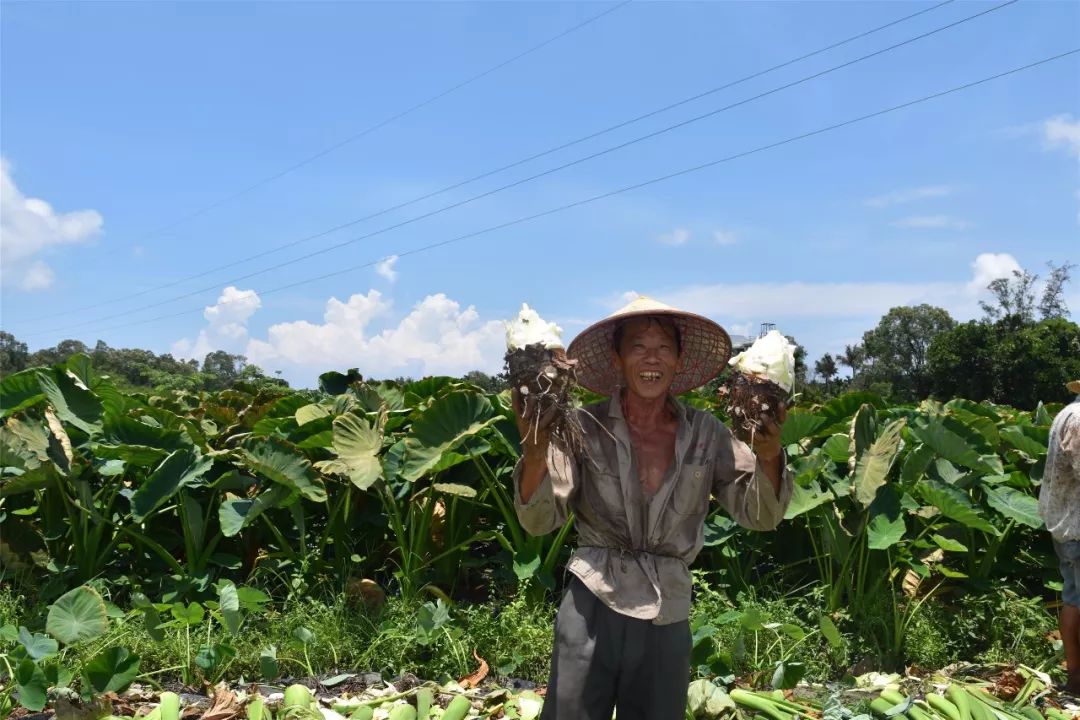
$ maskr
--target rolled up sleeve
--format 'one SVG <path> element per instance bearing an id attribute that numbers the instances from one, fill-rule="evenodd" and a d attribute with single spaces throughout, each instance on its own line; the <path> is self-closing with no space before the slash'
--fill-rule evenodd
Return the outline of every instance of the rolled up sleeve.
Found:
<path id="1" fill-rule="evenodd" d="M 547 457 L 547 473 L 527 503 L 522 501 L 520 487 L 523 463 L 520 459 L 514 471 L 513 478 L 515 511 L 522 526 L 529 534 L 536 536 L 547 534 L 563 526 L 569 517 L 571 500 L 576 491 L 578 479 L 578 470 L 575 463 L 570 456 L 551 444 Z"/>
<path id="2" fill-rule="evenodd" d="M 765 531 L 775 529 L 783 518 L 793 493 L 793 478 L 788 468 L 786 454 L 782 454 L 783 473 L 778 495 L 764 468 L 749 446 L 731 435 L 725 427 L 720 439 L 713 483 L 713 493 L 722 506 L 737 523 L 750 529 Z"/>

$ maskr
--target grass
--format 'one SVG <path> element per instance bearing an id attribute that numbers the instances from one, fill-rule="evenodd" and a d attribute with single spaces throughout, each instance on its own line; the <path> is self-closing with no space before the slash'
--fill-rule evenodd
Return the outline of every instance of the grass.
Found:
<path id="1" fill-rule="evenodd" d="M 88 647 L 74 649 L 85 658 L 107 645 L 124 644 L 140 657 L 146 681 L 172 682 L 186 675 L 191 682 L 198 678 L 261 681 L 260 652 L 274 645 L 281 676 L 293 678 L 349 672 L 381 672 L 386 679 L 406 673 L 437 680 L 458 679 L 476 670 L 474 652 L 489 663 L 491 675 L 497 678 L 515 677 L 542 683 L 547 681 L 556 603 L 535 603 L 518 594 L 497 602 L 453 605 L 440 617 L 438 605 L 391 598 L 377 611 L 339 595 L 288 601 L 247 617 L 239 633 L 232 638 L 213 620 L 191 628 L 168 628 L 160 641 L 154 640 L 138 615 L 115 620 L 109 636 Z M 715 624 L 714 649 L 728 664 L 726 672 L 767 683 L 778 660 L 804 663 L 807 680 L 839 679 L 861 660 L 874 662 L 874 650 L 853 620 L 841 614 L 833 619 L 845 634 L 839 647 L 830 646 L 818 628 L 823 603 L 820 588 L 792 596 L 739 595 L 734 601 L 697 575 L 692 622 Z M 1056 622 L 1038 598 L 1026 599 L 1006 589 L 951 600 L 949 604 L 927 603 L 912 621 L 904 640 L 904 665 L 935 670 L 957 661 L 1004 662 L 1050 667 L 1056 653 L 1048 637 Z M 0 624 L 25 625 L 39 632 L 44 624 L 45 607 L 27 600 L 21 591 L 0 587 Z M 225 642 L 236 654 L 208 673 L 196 667 L 195 657 L 202 645 Z M 719 622 L 734 610 L 758 621 L 749 629 L 739 621 Z"/>

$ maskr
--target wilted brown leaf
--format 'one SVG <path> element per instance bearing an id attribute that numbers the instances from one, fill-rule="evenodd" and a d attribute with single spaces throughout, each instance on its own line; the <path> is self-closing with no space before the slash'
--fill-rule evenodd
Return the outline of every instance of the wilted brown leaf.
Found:
<path id="1" fill-rule="evenodd" d="M 468 689 L 478 687 L 481 682 L 488 676 L 489 670 L 488 662 L 480 658 L 475 649 L 473 653 L 474 657 L 480 664 L 478 669 L 473 673 L 461 679 L 459 683 L 462 687 Z"/>

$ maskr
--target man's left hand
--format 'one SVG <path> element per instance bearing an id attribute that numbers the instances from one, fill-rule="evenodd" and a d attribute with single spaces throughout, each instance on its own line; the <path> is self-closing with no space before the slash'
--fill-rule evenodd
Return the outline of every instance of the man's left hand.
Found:
<path id="1" fill-rule="evenodd" d="M 782 450 L 780 439 L 783 424 L 786 420 L 787 412 L 786 408 L 780 407 L 777 411 L 775 421 L 755 432 L 752 443 L 752 448 L 757 456 L 762 459 L 772 459 L 780 455 Z"/>

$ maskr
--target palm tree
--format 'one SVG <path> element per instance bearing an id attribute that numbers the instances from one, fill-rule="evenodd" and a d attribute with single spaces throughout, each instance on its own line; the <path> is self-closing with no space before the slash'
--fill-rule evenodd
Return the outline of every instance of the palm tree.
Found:
<path id="1" fill-rule="evenodd" d="M 861 368 L 865 355 L 864 349 L 860 344 L 853 345 L 846 345 L 843 353 L 837 358 L 839 363 L 850 368 L 852 374 L 851 378 L 853 383 L 857 373 Z"/>
<path id="2" fill-rule="evenodd" d="M 838 371 L 835 359 L 831 354 L 827 353 L 815 363 L 815 372 L 822 377 L 825 383 L 826 392 L 829 392 L 830 383 L 831 379 L 837 375 Z"/>

